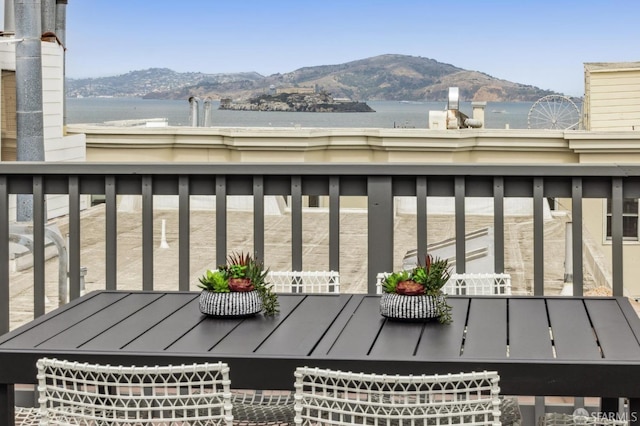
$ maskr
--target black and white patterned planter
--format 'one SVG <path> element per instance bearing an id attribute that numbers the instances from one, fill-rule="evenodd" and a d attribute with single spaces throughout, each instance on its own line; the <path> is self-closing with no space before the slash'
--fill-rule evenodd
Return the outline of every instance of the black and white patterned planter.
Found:
<path id="1" fill-rule="evenodd" d="M 383 293 L 380 302 L 380 313 L 385 317 L 394 319 L 411 320 L 420 320 L 435 319 L 439 317 L 437 304 L 439 299 L 443 300 L 447 296 L 443 295 L 434 296 L 426 295 L 404 295 L 392 293 Z"/>
<path id="2" fill-rule="evenodd" d="M 219 293 L 207 290 L 203 290 L 200 295 L 199 300 L 199 308 L 202 313 L 212 316 L 219 317 L 242 317 L 254 315 L 262 310 L 263 307 L 261 299 L 257 291 Z"/>

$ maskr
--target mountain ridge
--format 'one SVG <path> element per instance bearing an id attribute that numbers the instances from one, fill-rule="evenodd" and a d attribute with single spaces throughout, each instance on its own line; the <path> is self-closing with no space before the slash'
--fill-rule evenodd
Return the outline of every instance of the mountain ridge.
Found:
<path id="1" fill-rule="evenodd" d="M 556 92 L 492 77 L 486 73 L 464 69 L 428 58 L 395 54 L 386 54 L 340 64 L 305 67 L 287 73 L 264 76 L 255 72 L 209 74 L 197 72 L 178 73 L 167 68 L 150 68 L 146 70 L 133 71 L 119 76 L 85 79 L 67 79 L 67 95 L 72 97 L 109 96 L 132 96 L 150 99 L 186 99 L 193 95 L 202 98 L 245 100 L 271 91 L 296 87 L 315 87 L 337 98 L 347 98 L 357 101 L 380 100 L 433 101 L 447 101 L 449 87 L 459 87 L 460 100 L 497 102 L 512 101 L 534 101 L 542 97 Z"/>

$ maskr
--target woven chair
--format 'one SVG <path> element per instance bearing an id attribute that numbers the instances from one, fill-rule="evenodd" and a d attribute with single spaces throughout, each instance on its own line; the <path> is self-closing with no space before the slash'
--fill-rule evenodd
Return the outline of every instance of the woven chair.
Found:
<path id="1" fill-rule="evenodd" d="M 218 425 L 232 426 L 233 420 L 228 366 L 223 363 L 211 363 L 175 366 L 127 367 L 82 363 L 43 358 L 37 362 L 38 374 L 39 408 L 35 410 L 17 410 L 17 419 L 20 425 L 34 425 L 39 416 L 40 423 L 52 426 L 74 424 L 122 426 L 143 425 L 165 426 L 182 424 L 191 426 Z"/>
<path id="2" fill-rule="evenodd" d="M 621 426 L 628 425 L 628 421 L 624 420 L 602 417 L 597 417 L 576 415 L 559 413 L 547 413 L 539 417 L 538 422 L 538 426 Z"/>
<path id="3" fill-rule="evenodd" d="M 277 293 L 340 293 L 340 276 L 338 271 L 269 271 L 267 280 L 273 287 L 273 291 Z"/>
<path id="4" fill-rule="evenodd" d="M 500 273 L 466 273 L 462 274 L 454 273 L 442 288 L 443 292 L 449 295 L 511 295 L 511 279 L 510 274 Z M 382 282 L 390 273 L 383 272 L 376 275 L 376 285 L 377 293 L 381 295 L 382 289 Z"/>
<path id="5" fill-rule="evenodd" d="M 15 426 L 40 426 L 40 417 L 38 413 L 38 409 L 30 407 L 15 407 Z"/>
<path id="6" fill-rule="evenodd" d="M 461 274 L 453 273 L 450 278 L 443 288 L 444 293 L 455 295 L 511 295 L 511 279 L 510 274 L 500 273 L 467 273 Z"/>
<path id="7" fill-rule="evenodd" d="M 453 424 L 466 425 L 500 425 L 499 376 L 496 372 L 475 372 L 458 374 L 405 376 L 356 373 L 314 368 L 301 367 L 295 371 L 295 425 L 345 425 L 349 424 L 386 426 L 395 425 L 448 425 Z"/>
<path id="8" fill-rule="evenodd" d="M 253 390 L 232 390 L 232 399 L 234 419 L 234 426 L 256 426 L 260 425 L 279 426 L 284 426 L 293 425 L 294 415 L 294 395 L 289 391 Z"/>

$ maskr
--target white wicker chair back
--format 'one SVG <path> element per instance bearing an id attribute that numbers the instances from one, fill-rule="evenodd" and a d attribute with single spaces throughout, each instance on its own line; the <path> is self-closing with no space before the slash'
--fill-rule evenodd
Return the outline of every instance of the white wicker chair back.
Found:
<path id="1" fill-rule="evenodd" d="M 295 425 L 345 425 L 349 424 L 368 425 L 469 425 L 500 425 L 499 375 L 495 372 L 476 372 L 455 374 L 403 376 L 356 373 L 314 368 L 301 367 L 295 371 Z"/>
<path id="2" fill-rule="evenodd" d="M 454 273 L 442 288 L 443 292 L 449 295 L 511 295 L 511 278 L 510 274 L 502 273 L 466 273 L 462 274 Z M 382 294 L 382 282 L 390 273 L 383 272 L 376 275 L 376 286 L 377 294 Z"/>
<path id="3" fill-rule="evenodd" d="M 266 281 L 273 286 L 273 291 L 277 293 L 340 293 L 340 275 L 338 271 L 269 271 Z"/>
<path id="4" fill-rule="evenodd" d="M 120 425 L 157 424 L 161 425 L 188 424 L 193 426 L 206 425 L 221 425 L 232 426 L 233 421 L 228 364 L 219 363 L 167 366 L 116 366 L 82 363 L 44 358 L 37 361 L 38 373 L 39 407 L 38 411 L 42 424 L 52 425 L 88 424 Z"/>

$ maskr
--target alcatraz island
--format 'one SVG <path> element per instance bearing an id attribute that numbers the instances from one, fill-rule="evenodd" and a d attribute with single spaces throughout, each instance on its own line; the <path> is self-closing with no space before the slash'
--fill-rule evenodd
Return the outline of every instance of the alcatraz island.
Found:
<path id="1" fill-rule="evenodd" d="M 316 88 L 304 87 L 298 87 L 296 88 L 285 88 L 277 89 L 271 88 L 269 94 L 263 94 L 249 99 L 245 101 L 233 101 L 228 98 L 221 99 L 219 110 L 254 111 L 310 112 L 376 112 L 364 102 L 358 102 L 348 99 L 334 98 L 328 93 L 324 91 L 317 91 Z"/>

